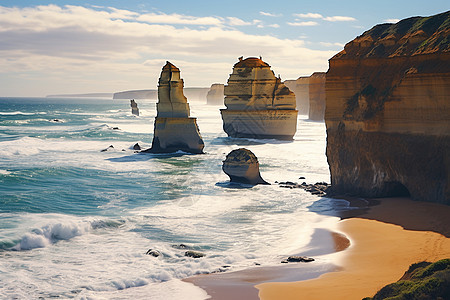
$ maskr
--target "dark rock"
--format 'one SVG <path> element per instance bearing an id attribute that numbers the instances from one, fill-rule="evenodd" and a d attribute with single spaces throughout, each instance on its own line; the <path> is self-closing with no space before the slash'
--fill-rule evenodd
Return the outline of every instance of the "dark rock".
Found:
<path id="1" fill-rule="evenodd" d="M 314 261 L 314 259 L 309 257 L 301 256 L 290 256 L 285 260 L 286 264 L 288 262 L 310 262 Z"/>
<path id="2" fill-rule="evenodd" d="M 141 148 L 139 144 L 137 142 L 134 146 L 133 144 L 133 150 L 141 150 Z"/>
<path id="3" fill-rule="evenodd" d="M 173 248 L 178 249 L 192 249 L 192 247 L 185 244 L 181 244 L 183 243 L 180 244 L 172 245 Z"/>
<path id="4" fill-rule="evenodd" d="M 149 249 L 146 253 L 146 255 L 150 255 L 154 257 L 158 257 L 162 255 L 161 252 L 160 252 L 157 250 L 153 249 Z"/>
<path id="5" fill-rule="evenodd" d="M 306 179 L 306 178 L 302 176 L 300 177 L 298 178 L 300 179 Z"/>
<path id="6" fill-rule="evenodd" d="M 205 256 L 205 254 L 203 253 L 191 250 L 189 250 L 185 252 L 185 256 L 195 258 L 200 258 Z"/>
<path id="7" fill-rule="evenodd" d="M 121 130 L 117 127 L 112 127 L 112 130 Z"/>
<path id="8" fill-rule="evenodd" d="M 113 147 L 115 146 L 111 145 L 109 147 L 102 150 L 100 151 L 103 152 L 110 150 L 115 148 Z"/>

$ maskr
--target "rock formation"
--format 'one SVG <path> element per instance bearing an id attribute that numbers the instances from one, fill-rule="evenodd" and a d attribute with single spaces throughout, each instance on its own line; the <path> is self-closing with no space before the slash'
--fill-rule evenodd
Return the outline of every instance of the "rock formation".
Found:
<path id="1" fill-rule="evenodd" d="M 259 169 L 259 163 L 257 158 L 250 150 L 243 148 L 239 148 L 239 149 L 231 151 L 226 157 L 222 167 L 223 171 L 230 177 L 230 181 L 255 185 L 260 184 L 269 184 L 263 180 L 260 174 Z"/>
<path id="2" fill-rule="evenodd" d="M 296 80 L 286 80 L 284 83 L 290 90 L 294 92 L 296 99 L 296 106 L 299 114 L 304 115 L 308 115 L 309 113 L 310 102 L 309 99 L 309 76 L 303 76 L 305 77 L 300 77 Z"/>
<path id="3" fill-rule="evenodd" d="M 132 109 L 132 114 L 138 116 L 139 116 L 139 109 L 137 105 L 137 104 L 133 98 L 131 101 L 130 99 L 130 105 Z"/>
<path id="4" fill-rule="evenodd" d="M 383 24 L 375 26 L 347 44 L 344 49 L 330 60 L 326 80 L 326 97 L 327 157 L 331 173 L 332 187 L 330 191 L 335 194 L 351 194 L 369 197 L 379 197 L 409 195 L 414 199 L 450 204 L 450 46 L 449 42 L 450 28 L 450 11 L 430 17 L 416 17 L 405 19 L 395 24 Z"/>
<path id="5" fill-rule="evenodd" d="M 212 84 L 210 89 L 207 94 L 207 104 L 210 105 L 223 105 L 224 101 L 224 84 L 214 83 L 216 84 Z"/>
<path id="6" fill-rule="evenodd" d="M 168 61 L 163 68 L 159 79 L 158 92 L 157 114 L 154 125 L 154 136 L 151 149 L 145 152 L 160 153 L 175 152 L 179 150 L 191 153 L 203 153 L 204 143 L 198 129 L 196 118 L 189 117 L 190 109 L 186 98 L 183 93 L 183 79 L 180 78 L 180 70 Z"/>
<path id="7" fill-rule="evenodd" d="M 325 104 L 326 100 L 325 93 L 325 89 L 326 73 L 322 72 L 314 72 L 309 78 L 309 119 L 315 121 L 323 121 L 325 113 Z"/>
<path id="8" fill-rule="evenodd" d="M 251 57 L 244 60 L 240 58 L 238 63 L 234 64 L 233 71 L 228 80 L 228 84 L 224 88 L 225 97 L 224 102 L 226 109 L 221 109 L 224 130 L 230 137 L 271 138 L 291 140 L 296 131 L 297 121 L 297 113 L 295 99 L 295 95 L 282 83 L 280 77 L 276 78 L 269 65 L 260 59 Z"/>

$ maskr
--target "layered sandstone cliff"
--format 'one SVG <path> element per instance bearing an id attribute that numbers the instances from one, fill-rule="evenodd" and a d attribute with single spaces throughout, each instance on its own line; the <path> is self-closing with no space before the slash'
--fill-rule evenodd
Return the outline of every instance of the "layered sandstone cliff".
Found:
<path id="1" fill-rule="evenodd" d="M 245 59 L 240 58 L 239 62 L 234 65 L 233 70 L 224 89 L 225 96 L 224 103 L 227 108 L 221 110 L 224 131 L 231 137 L 240 137 L 261 138 L 292 139 L 296 131 L 297 121 L 297 115 L 295 95 L 282 83 L 280 78 L 276 78 L 269 65 L 260 59 L 252 57 Z"/>
<path id="2" fill-rule="evenodd" d="M 292 91 L 294 92 L 296 99 L 296 107 L 299 114 L 304 115 L 309 115 L 309 109 L 310 105 L 309 100 L 309 75 L 304 77 L 300 77 L 296 80 L 288 80 L 284 81 L 285 85 Z"/>
<path id="3" fill-rule="evenodd" d="M 206 97 L 208 106 L 209 105 L 223 105 L 224 103 L 224 84 L 214 83 L 216 84 L 212 84 L 210 89 L 208 92 Z"/>
<path id="4" fill-rule="evenodd" d="M 326 102 L 325 91 L 326 73 L 322 72 L 314 72 L 309 78 L 309 110 L 308 114 L 310 120 L 319 121 L 323 121 L 324 119 Z"/>
<path id="5" fill-rule="evenodd" d="M 154 125 L 154 136 L 151 149 L 147 152 L 158 153 L 175 152 L 179 150 L 191 153 L 203 153 L 204 143 L 198 129 L 196 118 L 189 117 L 190 112 L 189 105 L 186 98 L 183 93 L 183 80 L 180 76 L 180 70 L 168 61 L 163 68 L 159 79 L 158 90 L 157 114 Z"/>
<path id="6" fill-rule="evenodd" d="M 327 157 L 330 168 L 332 184 L 332 193 L 377 197 L 409 195 L 414 199 L 450 204 L 450 45 L 449 41 L 450 27 L 450 11 L 430 17 L 415 17 L 406 19 L 394 24 L 382 24 L 374 27 L 346 45 L 345 49 L 329 60 L 329 70 L 326 77 L 326 109 L 325 118 L 327 130 Z"/>

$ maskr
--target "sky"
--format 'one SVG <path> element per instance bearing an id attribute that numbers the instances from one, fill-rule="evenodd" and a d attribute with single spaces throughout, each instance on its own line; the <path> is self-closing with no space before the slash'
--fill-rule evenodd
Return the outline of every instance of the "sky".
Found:
<path id="1" fill-rule="evenodd" d="M 167 60 L 179 67 L 186 87 L 208 87 L 213 83 L 225 83 L 239 57 L 262 57 L 283 80 L 307 76 L 315 72 L 325 72 L 328 68 L 328 59 L 343 49 L 345 44 L 377 24 L 390 23 L 413 16 L 429 16 L 449 10 L 448 0 L 419 1 L 415 0 L 341 1 L 324 0 L 318 1 L 257 1 L 253 0 L 203 1 L 170 0 L 84 1 L 56 0 L 52 1 L 16 0 L 0 0 L 0 97 L 39 97 L 52 94 L 95 93 L 110 93 L 127 90 L 156 88 L 161 69 Z"/>

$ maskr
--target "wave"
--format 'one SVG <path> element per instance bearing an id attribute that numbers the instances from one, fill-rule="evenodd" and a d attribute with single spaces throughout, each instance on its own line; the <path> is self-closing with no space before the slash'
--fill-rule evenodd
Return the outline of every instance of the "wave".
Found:
<path id="1" fill-rule="evenodd" d="M 15 112 L 0 112 L 0 115 L 34 115 L 38 114 L 40 115 L 47 114 L 47 112 L 31 112 L 27 113 L 29 112 L 13 111 Z"/>
<path id="2" fill-rule="evenodd" d="M 15 245 L 11 247 L 11 241 L 0 241 L 0 249 L 9 250 L 17 251 L 30 250 L 37 248 L 43 248 L 62 240 L 68 240 L 88 233 L 94 230 L 102 228 L 116 228 L 124 224 L 125 221 L 119 220 L 95 220 L 91 221 L 83 221 L 75 222 L 71 221 L 59 222 L 48 224 L 40 228 L 34 229 L 21 237 L 19 241 L 15 242 Z"/>

